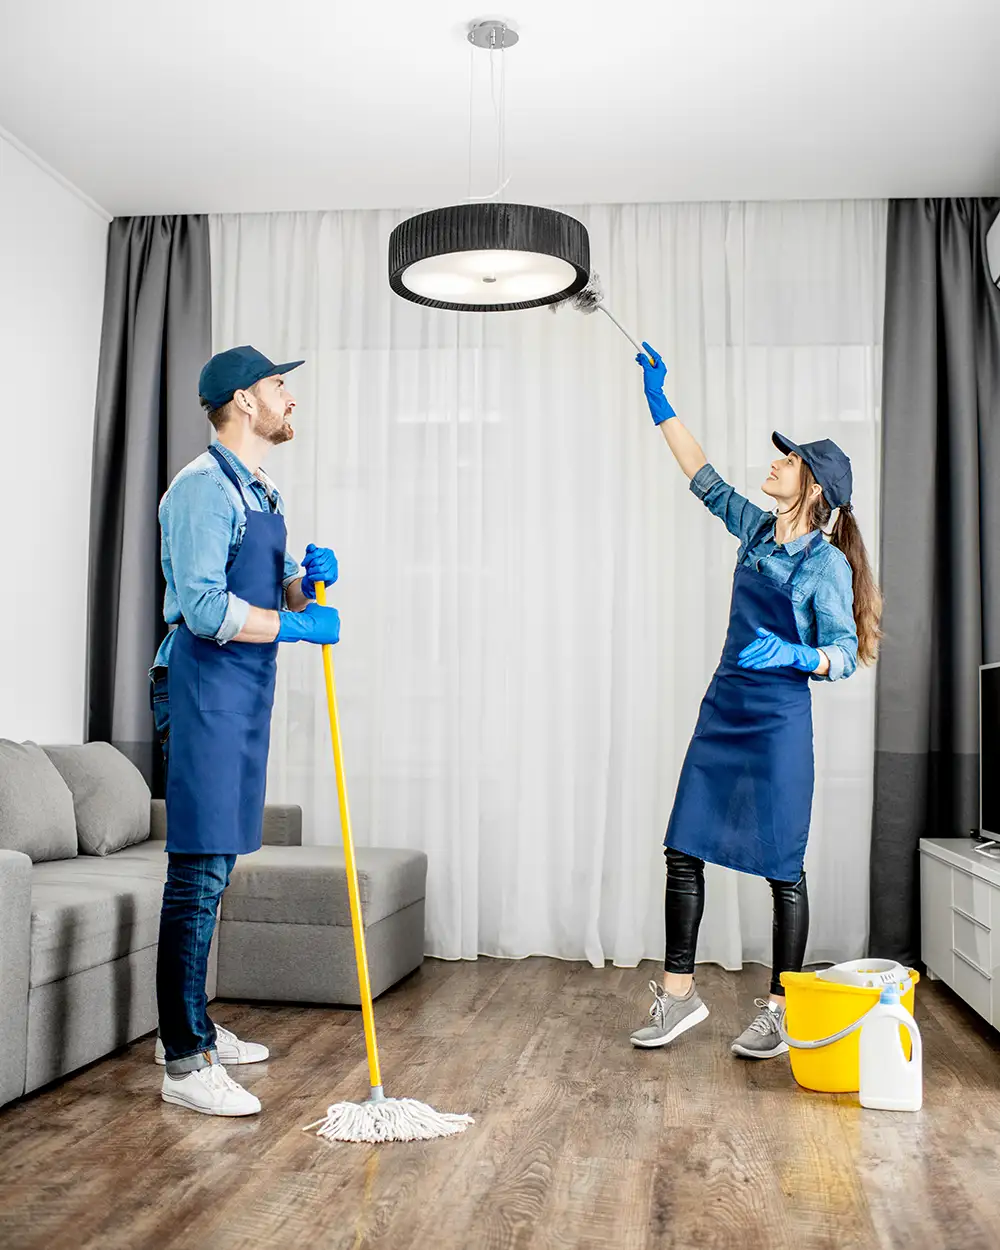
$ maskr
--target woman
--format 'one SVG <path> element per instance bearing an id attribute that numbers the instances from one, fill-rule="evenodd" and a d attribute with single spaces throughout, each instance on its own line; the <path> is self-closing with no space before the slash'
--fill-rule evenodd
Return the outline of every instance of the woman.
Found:
<path id="1" fill-rule="evenodd" d="M 781 453 L 761 489 L 776 502 L 776 514 L 764 513 L 721 480 L 663 395 L 665 368 L 659 355 L 645 344 L 652 360 L 640 354 L 646 397 L 653 418 L 696 494 L 740 541 L 727 636 L 721 660 L 703 703 L 682 771 L 666 836 L 665 973 L 662 990 L 654 981 L 649 1024 L 631 1034 L 634 1047 L 663 1047 L 709 1016 L 694 987 L 695 950 L 704 906 L 704 865 L 706 861 L 767 878 L 774 902 L 772 975 L 769 1000 L 755 1000 L 760 1013 L 731 1047 L 736 1056 L 767 1059 L 788 1051 L 778 1032 L 784 1005 L 781 972 L 802 970 L 808 929 L 808 900 L 803 869 L 814 784 L 810 678 L 832 681 L 850 677 L 858 663 L 872 664 L 877 653 L 881 599 L 851 507 L 852 476 L 849 458 L 829 439 L 800 446 L 775 433 L 772 440 Z"/>

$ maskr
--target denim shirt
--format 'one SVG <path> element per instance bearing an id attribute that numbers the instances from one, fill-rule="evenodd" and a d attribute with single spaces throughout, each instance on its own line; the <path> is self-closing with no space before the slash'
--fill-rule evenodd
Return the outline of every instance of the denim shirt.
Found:
<path id="1" fill-rule="evenodd" d="M 246 529 L 246 510 L 285 513 L 279 492 L 265 475 L 256 476 L 232 453 L 219 443 L 218 448 L 231 465 L 242 487 L 238 492 L 208 450 L 177 473 L 158 507 L 161 530 L 161 564 L 165 580 L 164 619 L 172 626 L 184 621 L 195 636 L 226 644 L 243 630 L 252 605 L 226 590 L 226 570 L 239 549 Z M 302 574 L 298 562 L 286 552 L 283 579 L 285 589 Z M 153 667 L 167 666 L 174 635 L 172 628 L 157 651 Z"/>
<path id="2" fill-rule="evenodd" d="M 783 545 L 775 541 L 775 516 L 756 507 L 725 482 L 711 465 L 707 464 L 691 479 L 690 488 L 741 542 L 736 565 L 747 565 L 782 585 L 792 576 L 802 549 L 810 545 L 791 590 L 794 614 L 800 635 L 798 641 L 822 650 L 829 658 L 829 672 L 822 680 L 834 681 L 849 677 L 856 671 L 858 643 L 853 612 L 853 572 L 845 555 L 828 541 L 812 542 L 819 530 Z"/>

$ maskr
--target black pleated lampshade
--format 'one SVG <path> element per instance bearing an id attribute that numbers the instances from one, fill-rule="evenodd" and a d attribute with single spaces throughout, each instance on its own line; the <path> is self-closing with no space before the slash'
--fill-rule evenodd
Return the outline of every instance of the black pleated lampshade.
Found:
<path id="1" fill-rule="evenodd" d="M 590 274 L 589 237 L 584 224 L 566 214 L 546 208 L 497 202 L 460 204 L 430 211 L 403 221 L 391 233 L 388 252 L 389 281 L 393 290 L 404 298 L 425 306 L 452 310 L 482 312 L 521 310 L 557 303 L 586 287 Z"/>

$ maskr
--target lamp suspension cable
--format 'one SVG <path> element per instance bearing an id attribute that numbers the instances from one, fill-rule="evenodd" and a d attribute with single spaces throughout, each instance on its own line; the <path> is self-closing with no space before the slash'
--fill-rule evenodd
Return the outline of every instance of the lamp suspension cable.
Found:
<path id="1" fill-rule="evenodd" d="M 472 193 L 473 189 L 473 165 L 474 111 L 474 92 L 475 64 L 474 60 L 475 52 L 474 44 L 470 42 L 469 47 L 469 103 L 468 136 L 467 192 L 466 200 L 470 201 L 474 198 Z"/>
<path id="2" fill-rule="evenodd" d="M 506 60 L 504 54 L 513 34 L 504 23 L 487 23 L 489 29 L 479 38 L 475 27 L 470 34 L 470 86 L 467 202 L 485 202 L 504 199 L 504 193 L 512 178 L 507 173 L 506 148 Z M 487 195 L 473 195 L 474 111 L 475 82 L 474 51 L 476 47 L 488 48 L 490 67 L 490 94 L 496 131 L 496 152 L 495 189 Z M 496 55 L 499 51 L 500 61 L 499 76 L 496 70 Z M 497 89 L 497 77 L 499 77 L 499 100 Z"/>

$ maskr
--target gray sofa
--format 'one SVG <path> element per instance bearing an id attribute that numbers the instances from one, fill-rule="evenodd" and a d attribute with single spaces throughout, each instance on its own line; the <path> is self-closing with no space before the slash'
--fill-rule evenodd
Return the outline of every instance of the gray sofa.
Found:
<path id="1" fill-rule="evenodd" d="M 164 805 L 151 799 L 142 777 L 126 758 L 106 744 L 45 748 L 0 740 L 0 1106 L 35 1090 L 156 1029 L 155 970 L 161 896 L 166 867 Z M 208 997 L 355 1005 L 359 1004 L 343 854 L 339 847 L 302 845 L 302 814 L 298 806 L 267 806 L 262 850 L 239 859 L 223 902 L 209 968 Z M 418 967 L 423 959 L 426 858 L 421 852 L 359 847 L 357 857 L 373 990 L 378 995 Z"/>

